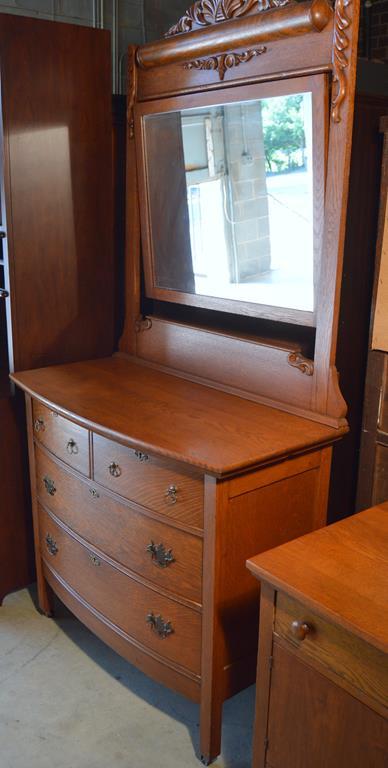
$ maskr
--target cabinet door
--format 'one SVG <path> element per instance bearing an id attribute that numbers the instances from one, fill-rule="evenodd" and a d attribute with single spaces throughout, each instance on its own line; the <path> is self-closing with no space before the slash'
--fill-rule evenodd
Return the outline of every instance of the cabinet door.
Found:
<path id="1" fill-rule="evenodd" d="M 268 728 L 268 746 L 266 764 L 272 768 L 358 768 L 385 768 L 387 764 L 388 746 L 388 723 L 380 716 L 315 670 L 300 662 L 294 655 L 275 643 L 271 687 Z"/>

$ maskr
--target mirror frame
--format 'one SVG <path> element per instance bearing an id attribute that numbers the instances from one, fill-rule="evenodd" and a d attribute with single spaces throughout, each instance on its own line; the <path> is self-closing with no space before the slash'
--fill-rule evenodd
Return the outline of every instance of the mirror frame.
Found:
<path id="1" fill-rule="evenodd" d="M 309 0 L 297 3 L 292 0 L 196 0 L 165 38 L 140 46 L 130 46 L 128 52 L 127 212 L 125 285 L 126 311 L 119 352 L 148 366 L 333 426 L 346 426 L 346 404 L 341 394 L 335 365 L 350 164 L 360 3 L 355 0 Z M 141 133 L 133 112 L 159 100 L 209 93 L 213 95 L 225 88 L 257 85 L 322 74 L 327 75 L 330 109 L 323 127 L 327 149 L 323 232 L 314 353 L 286 337 L 276 340 L 276 333 L 263 338 L 247 333 L 200 325 L 198 320 L 179 319 L 161 314 L 156 301 L 154 309 L 144 306 L 141 261 L 141 237 L 147 200 L 139 191 L 138 167 L 141 150 Z"/>
<path id="2" fill-rule="evenodd" d="M 145 278 L 145 295 L 149 298 L 180 304 L 307 326 L 315 326 L 316 320 L 324 218 L 324 192 L 326 172 L 326 134 L 325 129 L 328 113 L 328 96 L 327 77 L 324 73 L 298 78 L 227 88 L 214 92 L 209 92 L 180 96 L 138 104 L 134 108 L 135 132 L 140 138 L 138 156 L 138 169 L 143 259 Z M 304 311 L 283 306 L 263 304 L 190 293 L 158 287 L 156 279 L 155 258 L 155 241 L 150 199 L 149 162 L 147 155 L 145 118 L 151 115 L 162 115 L 195 108 L 227 105 L 241 102 L 246 103 L 272 97 L 292 95 L 311 91 L 312 97 L 313 175 L 313 245 L 314 311 Z"/>

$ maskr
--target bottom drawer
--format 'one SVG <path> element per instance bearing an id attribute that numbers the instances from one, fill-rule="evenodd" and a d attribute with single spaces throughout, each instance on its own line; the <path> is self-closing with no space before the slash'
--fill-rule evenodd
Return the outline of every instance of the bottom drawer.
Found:
<path id="1" fill-rule="evenodd" d="M 200 674 L 201 636 L 201 617 L 200 613 L 163 596 L 156 591 L 136 581 L 101 557 L 97 557 L 88 546 L 73 538 L 57 524 L 45 510 L 39 508 L 41 555 L 47 567 L 57 574 L 74 590 L 95 609 L 138 642 L 151 649 L 162 657 L 183 666 L 196 674 Z"/>

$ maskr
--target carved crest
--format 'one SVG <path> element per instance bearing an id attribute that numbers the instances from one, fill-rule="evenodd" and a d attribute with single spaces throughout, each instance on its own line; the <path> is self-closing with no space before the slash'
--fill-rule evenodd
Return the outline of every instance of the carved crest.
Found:
<path id="1" fill-rule="evenodd" d="M 200 59 L 190 62 L 185 65 L 185 69 L 218 70 L 220 79 L 223 82 L 226 72 L 230 69 L 238 66 L 242 63 L 249 62 L 253 58 L 266 52 L 267 48 L 265 46 L 261 46 L 260 48 L 242 53 L 232 53 L 222 54 L 206 59 Z"/>
<path id="2" fill-rule="evenodd" d="M 275 8 L 282 7 L 290 3 L 292 0 L 197 0 L 186 12 L 177 23 L 167 33 L 165 37 L 192 31 L 193 28 L 211 25 L 220 22 L 243 16 L 253 11 L 260 12 Z"/>

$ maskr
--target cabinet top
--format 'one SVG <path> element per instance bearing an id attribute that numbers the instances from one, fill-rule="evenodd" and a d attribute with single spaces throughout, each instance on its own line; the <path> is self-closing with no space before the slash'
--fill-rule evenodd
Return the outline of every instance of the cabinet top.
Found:
<path id="1" fill-rule="evenodd" d="M 55 410 L 98 432 L 131 446 L 196 466 L 213 475 L 221 477 L 287 458 L 293 455 L 331 444 L 342 436 L 346 428 L 337 429 L 297 416 L 155 370 L 123 357 L 117 357 L 46 368 L 13 374 L 12 379 L 17 385 Z"/>
<path id="2" fill-rule="evenodd" d="M 387 614 L 388 574 L 388 501 L 339 522 L 263 553 L 247 561 L 248 567 L 257 578 L 270 584 L 294 597 L 310 608 L 350 630 L 388 653 L 388 621 Z"/>

